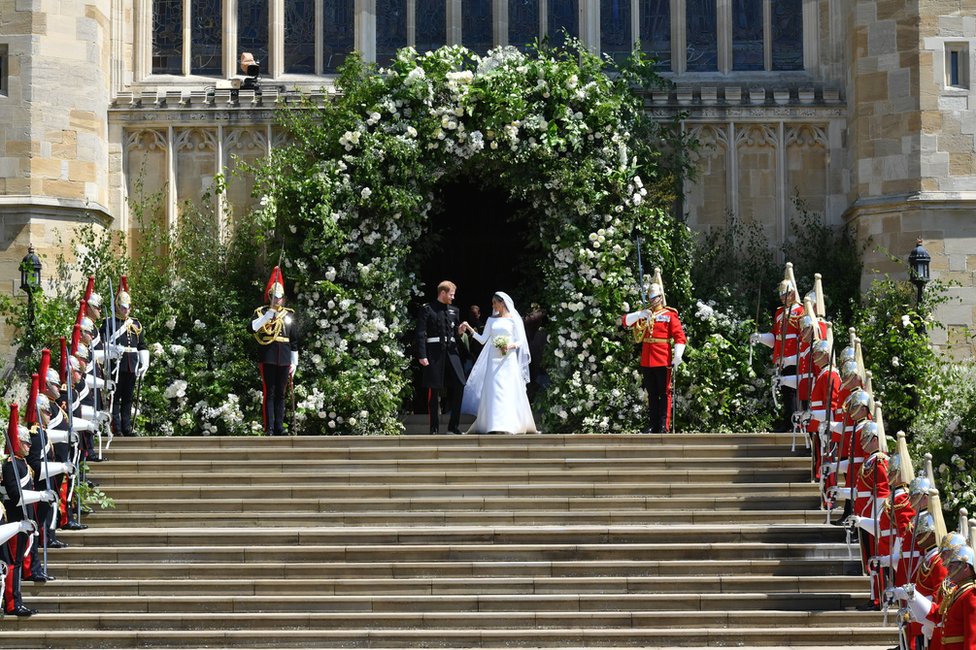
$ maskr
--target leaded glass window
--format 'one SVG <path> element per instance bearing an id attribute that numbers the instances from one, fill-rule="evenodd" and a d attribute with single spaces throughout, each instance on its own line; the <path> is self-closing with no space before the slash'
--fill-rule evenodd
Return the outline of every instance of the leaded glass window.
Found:
<path id="1" fill-rule="evenodd" d="M 539 11 L 539 0 L 509 0 L 509 35 L 508 43 L 524 51 L 527 45 L 535 41 L 539 35 L 540 16 Z"/>
<path id="2" fill-rule="evenodd" d="M 563 45 L 567 36 L 575 39 L 579 35 L 578 22 L 578 0 L 548 0 L 548 40 L 551 45 L 558 47 Z"/>
<path id="3" fill-rule="evenodd" d="M 407 45 L 407 33 L 406 29 L 407 7 L 406 0 L 376 0 L 376 61 L 381 65 L 387 65 L 392 61 L 398 49 Z"/>
<path id="4" fill-rule="evenodd" d="M 687 28 L 687 71 L 717 71 L 717 27 L 716 0 L 687 0 L 686 8 Z"/>
<path id="5" fill-rule="evenodd" d="M 639 38 L 643 52 L 657 60 L 662 69 L 671 69 L 671 23 L 670 0 L 639 0 Z"/>
<path id="6" fill-rule="evenodd" d="M 462 45 L 479 54 L 485 55 L 493 44 L 493 31 L 492 0 L 462 0 Z"/>
<path id="7" fill-rule="evenodd" d="M 632 48 L 631 5 L 631 0 L 601 0 L 600 10 L 601 34 L 601 48 L 603 52 L 617 60 L 621 60 L 629 56 Z"/>
<path id="8" fill-rule="evenodd" d="M 415 46 L 418 52 L 423 52 L 435 50 L 446 43 L 446 7 L 445 0 L 416 0 L 416 21 Z"/>
<path id="9" fill-rule="evenodd" d="M 221 0 L 194 0 L 191 4 L 191 73 L 201 75 L 222 75 L 221 55 L 222 51 L 222 17 Z"/>
<path id="10" fill-rule="evenodd" d="M 243 52 L 250 52 L 259 63 L 263 72 L 267 72 L 270 68 L 268 57 L 268 43 L 269 25 L 268 18 L 269 0 L 238 0 L 238 55 Z"/>
<path id="11" fill-rule="evenodd" d="M 771 29 L 772 51 L 772 70 L 803 70 L 803 38 L 802 15 L 802 0 L 776 0 L 772 5 Z"/>
<path id="12" fill-rule="evenodd" d="M 154 0 L 153 5 L 152 46 L 152 73 L 157 74 L 182 74 L 183 24 L 183 5 L 182 0 Z"/>
<path id="13" fill-rule="evenodd" d="M 311 74 L 315 72 L 315 0 L 285 0 L 284 10 L 285 14 L 284 33 L 284 72 L 289 73 Z"/>
<path id="14" fill-rule="evenodd" d="M 323 73 L 335 73 L 355 47 L 354 25 L 355 21 L 355 15 L 354 0 L 323 0 L 324 17 L 323 34 Z M 380 20 L 378 16 L 377 25 L 378 32 Z M 405 43 L 405 29 L 403 38 Z"/>
<path id="15" fill-rule="evenodd" d="M 764 54 L 764 27 L 763 6 L 764 0 L 732 0 L 732 70 L 761 70 L 765 69 Z"/>

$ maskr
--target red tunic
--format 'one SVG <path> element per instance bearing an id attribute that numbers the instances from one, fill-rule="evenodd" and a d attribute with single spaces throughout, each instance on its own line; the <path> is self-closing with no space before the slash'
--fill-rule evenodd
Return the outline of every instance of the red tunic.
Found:
<path id="1" fill-rule="evenodd" d="M 815 380 L 810 397 L 810 411 L 828 410 L 828 421 L 830 418 L 830 411 L 837 412 L 843 403 L 839 400 L 841 381 L 836 368 L 832 370 L 828 367 L 821 370 Z M 809 433 L 818 433 L 820 420 L 812 418 L 807 429 Z M 827 397 L 828 389 L 832 395 L 829 401 Z"/>
<path id="2" fill-rule="evenodd" d="M 782 357 L 789 357 L 797 354 L 800 329 L 800 321 L 804 314 L 804 307 L 798 303 L 794 303 L 791 308 L 788 321 L 784 332 L 784 306 L 778 307 L 775 314 L 772 331 L 774 337 L 773 362 L 776 366 Z M 784 343 L 781 349 L 781 337 Z"/>
<path id="3" fill-rule="evenodd" d="M 949 597 L 945 607 L 939 607 L 942 614 L 941 641 L 941 650 L 976 650 L 976 592 L 973 581 L 969 580 L 957 586 Z"/>
<path id="4" fill-rule="evenodd" d="M 797 368 L 798 382 L 797 387 L 799 399 L 805 401 L 810 400 L 810 395 L 811 385 L 815 379 L 819 369 L 812 363 L 812 344 L 810 339 L 801 337 L 798 348 L 799 347 Z M 820 337 L 821 340 L 825 339 L 827 334 L 827 328 L 826 323 L 819 321 Z M 814 365 L 812 372 L 811 365 Z"/>
<path id="5" fill-rule="evenodd" d="M 646 312 L 640 312 L 641 318 L 637 319 L 632 325 L 627 325 L 627 314 L 622 319 L 622 326 L 627 327 L 641 327 L 644 333 L 641 356 L 641 366 L 650 367 L 672 366 L 672 344 L 686 344 L 686 339 L 677 311 L 669 307 L 665 307 L 651 314 L 649 319 Z"/>
<path id="6" fill-rule="evenodd" d="M 875 452 L 860 465 L 856 471 L 855 478 L 855 492 L 854 513 L 861 516 L 874 517 L 873 505 L 875 497 L 879 502 L 888 498 L 890 491 L 887 477 L 888 471 L 888 463 L 887 456 L 880 452 Z"/>

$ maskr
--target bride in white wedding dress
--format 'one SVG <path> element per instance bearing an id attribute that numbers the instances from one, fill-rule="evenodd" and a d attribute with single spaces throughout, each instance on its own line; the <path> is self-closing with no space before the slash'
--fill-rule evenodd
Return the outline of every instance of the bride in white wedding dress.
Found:
<path id="1" fill-rule="evenodd" d="M 530 355 L 523 322 L 510 296 L 503 292 L 496 292 L 492 298 L 493 315 L 487 321 L 482 335 L 468 325 L 466 331 L 484 346 L 465 384 L 461 413 L 476 414 L 476 419 L 466 433 L 538 433 L 525 390 L 529 375 Z"/>

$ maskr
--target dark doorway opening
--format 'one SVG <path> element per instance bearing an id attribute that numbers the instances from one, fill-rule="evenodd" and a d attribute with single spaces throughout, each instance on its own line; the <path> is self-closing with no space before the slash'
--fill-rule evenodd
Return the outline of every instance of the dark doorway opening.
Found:
<path id="1" fill-rule="evenodd" d="M 428 217 L 427 231 L 417 246 L 416 255 L 419 280 L 424 293 L 411 304 L 411 313 L 415 316 L 423 304 L 436 299 L 436 287 L 442 280 L 450 280 L 458 286 L 454 303 L 459 308 L 462 320 L 468 320 L 470 307 L 477 304 L 481 309 L 482 323 L 491 313 L 490 299 L 495 290 L 507 292 L 524 318 L 529 312 L 532 305 L 541 302 L 543 283 L 540 260 L 542 252 L 537 222 L 531 218 L 531 205 L 510 198 L 506 191 L 488 184 L 481 185 L 462 177 L 440 183 L 435 203 Z M 426 413 L 425 391 L 420 390 L 419 368 L 413 362 L 415 388 L 412 409 L 415 413 Z M 415 339 L 411 338 L 411 353 L 415 357 Z"/>

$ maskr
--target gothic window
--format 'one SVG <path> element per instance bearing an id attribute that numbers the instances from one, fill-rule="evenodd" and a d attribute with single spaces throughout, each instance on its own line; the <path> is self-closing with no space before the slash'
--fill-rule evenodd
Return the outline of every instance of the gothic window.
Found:
<path id="1" fill-rule="evenodd" d="M 485 55 L 493 44 L 493 31 L 492 0 L 463 0 L 462 5 L 462 45 L 481 55 Z"/>
<path id="2" fill-rule="evenodd" d="M 289 73 L 310 74 L 315 72 L 315 0 L 286 0 L 284 7 L 285 14 L 284 27 L 284 72 Z"/>
<path id="3" fill-rule="evenodd" d="M 539 35 L 540 13 L 539 0 L 509 0 L 509 29 L 508 40 L 509 44 L 524 50 L 525 46 L 535 41 Z"/>
<path id="4" fill-rule="evenodd" d="M 355 49 L 354 38 L 354 27 L 355 17 L 354 0 L 324 0 L 323 41 L 323 73 L 335 73 L 348 55 Z"/>
<path id="5" fill-rule="evenodd" d="M 732 70 L 761 70 L 765 69 L 764 48 L 764 29 L 763 8 L 764 0 L 732 0 Z"/>
<path id="6" fill-rule="evenodd" d="M 803 70 L 803 50 L 802 0 L 777 0 L 771 3 L 771 19 L 772 69 L 777 71 L 784 70 Z"/>
<path id="7" fill-rule="evenodd" d="M 191 73 L 201 75 L 221 75 L 222 71 L 221 55 L 222 51 L 222 21 L 221 0 L 195 0 L 190 4 L 191 18 Z"/>
<path id="8" fill-rule="evenodd" d="M 616 60 L 621 60 L 629 56 L 632 46 L 631 9 L 631 0 L 601 0 L 600 11 L 601 32 L 600 41 L 602 51 Z"/>
<path id="9" fill-rule="evenodd" d="M 548 0 L 547 4 L 548 16 L 548 22 L 547 29 L 549 44 L 558 47 L 563 45 L 567 37 L 576 38 L 579 34 L 578 0 Z"/>
<path id="10" fill-rule="evenodd" d="M 718 62 L 717 53 L 717 23 L 716 0 L 686 0 L 687 36 L 687 71 L 716 71 Z"/>
<path id="11" fill-rule="evenodd" d="M 268 18 L 269 0 L 238 0 L 237 26 L 238 30 L 238 48 L 237 53 L 250 52 L 259 63 L 262 70 L 266 72 L 272 69 L 268 60 L 268 45 L 269 25 Z"/>
<path id="12" fill-rule="evenodd" d="M 388 65 L 393 59 L 398 49 L 407 45 L 407 4 L 406 0 L 376 0 L 376 61 L 381 65 Z"/>
<path id="13" fill-rule="evenodd" d="M 418 52 L 432 51 L 444 45 L 446 41 L 446 7 L 445 0 L 415 0 L 416 6 L 416 27 L 415 46 Z"/>
<path id="14" fill-rule="evenodd" d="M 151 69 L 153 74 L 182 74 L 183 26 L 183 0 L 153 0 L 152 54 L 152 60 Z"/>
<path id="15" fill-rule="evenodd" d="M 639 39 L 643 52 L 657 60 L 661 68 L 670 70 L 671 58 L 671 23 L 670 0 L 640 0 L 639 7 Z"/>

